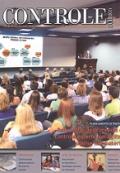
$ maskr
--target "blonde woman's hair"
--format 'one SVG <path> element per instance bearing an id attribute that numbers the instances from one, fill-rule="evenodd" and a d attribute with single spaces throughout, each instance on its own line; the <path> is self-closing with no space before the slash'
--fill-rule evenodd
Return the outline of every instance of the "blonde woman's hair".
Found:
<path id="1" fill-rule="evenodd" d="M 7 94 L 8 93 L 0 92 L 0 110 L 7 110 L 7 109 L 9 105 L 9 98 Z"/>
<path id="2" fill-rule="evenodd" d="M 16 111 L 16 115 L 14 127 L 17 127 L 20 131 L 23 136 L 26 135 L 38 133 L 43 129 L 40 129 L 37 125 L 34 115 L 34 114 L 31 107 L 27 104 L 21 104 L 17 107 Z"/>
<path id="3" fill-rule="evenodd" d="M 76 93 L 80 96 L 85 96 L 86 94 L 87 89 L 86 84 L 87 83 L 80 83 L 77 87 Z"/>
<path id="4" fill-rule="evenodd" d="M 102 94 L 98 91 L 95 90 L 91 92 L 89 100 L 89 110 L 93 112 L 95 114 L 99 116 L 100 115 L 102 115 L 103 107 L 103 99 Z"/>
<path id="5" fill-rule="evenodd" d="M 2 80 L 3 84 L 7 85 L 11 82 L 10 81 L 9 77 L 7 73 L 5 73 L 4 75 L 3 73 Z"/>

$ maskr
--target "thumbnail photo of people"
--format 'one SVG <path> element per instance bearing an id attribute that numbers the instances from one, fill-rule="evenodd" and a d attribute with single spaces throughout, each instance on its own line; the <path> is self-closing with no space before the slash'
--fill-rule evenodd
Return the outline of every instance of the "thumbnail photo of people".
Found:
<path id="1" fill-rule="evenodd" d="M 45 171 L 46 173 L 47 169 L 49 173 L 50 171 L 53 172 L 59 172 L 60 170 L 60 153 L 41 153 L 41 171 L 44 172 Z"/>
<path id="2" fill-rule="evenodd" d="M 87 171 L 105 171 L 106 156 L 106 154 L 104 153 L 88 153 L 87 156 Z"/>
<path id="3" fill-rule="evenodd" d="M 11 171 L 9 172 L 14 171 L 16 170 L 16 153 L 0 153 L 0 172 L 6 172 Z"/>

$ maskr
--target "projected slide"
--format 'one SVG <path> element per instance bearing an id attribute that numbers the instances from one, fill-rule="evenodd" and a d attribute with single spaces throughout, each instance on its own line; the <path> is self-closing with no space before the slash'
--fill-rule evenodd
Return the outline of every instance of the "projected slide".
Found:
<path id="1" fill-rule="evenodd" d="M 43 38 L 41 37 L 20 36 L 3 35 L 0 35 L 0 68 L 19 67 L 41 67 L 43 64 Z"/>

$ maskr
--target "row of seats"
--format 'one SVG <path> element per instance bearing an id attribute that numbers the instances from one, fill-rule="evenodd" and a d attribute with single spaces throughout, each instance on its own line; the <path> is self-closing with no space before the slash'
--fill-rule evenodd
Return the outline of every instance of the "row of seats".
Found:
<path id="1" fill-rule="evenodd" d="M 48 114 L 48 112 L 38 112 L 35 114 L 36 120 L 43 122 L 45 121 L 43 120 L 48 120 L 52 122 L 57 118 L 57 111 L 53 111 Z M 82 116 L 87 110 L 88 112 L 88 104 L 78 104 L 80 105 L 75 105 L 75 114 L 78 116 Z M 1 119 L 0 120 L 0 133 L 1 135 L 3 131 L 6 124 L 10 121 L 14 121 L 15 116 L 11 117 L 9 117 Z M 106 102 L 103 104 L 107 104 Z"/>
<path id="2" fill-rule="evenodd" d="M 53 146 L 55 145 L 60 146 L 61 149 L 65 149 L 73 147 L 75 145 L 73 141 L 72 140 L 72 136 L 73 130 L 71 129 L 67 129 L 69 130 L 62 131 L 58 131 L 53 134 L 47 131 L 44 131 L 38 134 L 27 136 L 19 137 L 16 142 L 17 148 L 18 149 L 50 149 L 52 145 Z M 92 122 L 93 129 L 94 128 L 106 129 L 108 130 L 99 131 L 99 135 L 104 136 L 106 137 L 102 139 L 104 140 L 108 140 L 108 136 L 110 136 L 111 128 L 118 128 L 116 127 L 120 126 L 120 114 L 118 115 L 113 115 L 112 117 L 101 120 L 100 121 L 96 121 Z M 0 121 L 0 127 L 4 129 L 4 127 L 7 121 L 8 121 L 8 118 L 5 119 Z M 9 120 L 13 121 L 14 119 L 14 117 L 10 117 Z"/>
<path id="3" fill-rule="evenodd" d="M 69 81 L 73 83 L 74 82 L 76 82 L 76 78 L 75 75 L 68 75 L 64 76 L 60 77 L 61 76 L 57 77 L 52 77 L 52 80 L 57 83 L 58 83 L 58 84 L 62 82 L 63 78 L 68 78 Z M 10 81 L 13 85 L 14 87 L 15 83 L 15 80 L 14 79 L 10 79 Z M 44 77 L 39 77 L 39 79 L 43 82 Z"/>
<path id="4" fill-rule="evenodd" d="M 75 145 L 75 144 L 72 140 L 72 135 L 73 131 L 74 130 L 70 129 L 65 131 L 58 131 L 53 134 L 47 131 L 44 131 L 38 134 L 27 136 L 19 137 L 16 141 L 17 150 L 18 149 L 27 150 L 31 149 L 35 150 L 34 149 L 38 150 L 36 149 L 51 149 L 53 145 L 54 146 L 58 146 L 62 149 L 66 149 L 70 147 L 74 147 Z"/>
<path id="5" fill-rule="evenodd" d="M 58 146 L 62 149 L 67 149 L 71 148 L 75 146 L 75 144 L 72 140 L 72 137 L 73 129 L 67 129 L 69 130 L 62 131 L 58 131 L 54 133 L 53 134 L 47 131 L 45 131 L 41 133 L 34 135 L 26 136 L 18 138 L 16 142 L 18 150 L 19 149 L 51 149 L 53 145 L 54 146 Z M 99 127 L 103 129 L 104 128 L 109 130 L 107 131 L 102 130 L 107 134 L 102 133 L 104 134 L 100 133 L 102 132 L 100 129 L 99 133 L 100 131 L 99 135 L 106 135 L 106 138 L 103 138 L 104 142 L 106 140 L 108 140 L 108 136 L 110 136 L 110 132 L 113 132 L 109 129 L 113 128 L 117 128 L 116 127 L 120 126 L 120 114 L 118 115 L 113 115 L 112 117 L 104 119 L 105 120 L 95 121 L 92 122 L 93 128 L 96 128 L 96 124 L 98 129 Z M 32 145 L 29 145 L 30 144 Z"/>
<path id="6" fill-rule="evenodd" d="M 65 75 L 64 75 L 56 77 L 52 77 L 53 80 L 62 80 L 64 78 L 69 78 L 67 79 L 76 78 L 75 74 L 67 74 Z M 44 79 L 44 76 L 40 77 L 38 78 L 42 80 Z"/>

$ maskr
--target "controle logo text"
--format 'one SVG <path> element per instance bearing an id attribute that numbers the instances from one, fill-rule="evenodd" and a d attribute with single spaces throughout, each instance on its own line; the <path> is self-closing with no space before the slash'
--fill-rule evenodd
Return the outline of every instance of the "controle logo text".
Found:
<path id="1" fill-rule="evenodd" d="M 9 8 L 5 9 L 2 15 L 3 22 L 8 25 L 12 25 L 16 24 L 21 25 L 25 24 L 30 25 L 36 24 L 39 25 L 53 25 L 51 24 L 58 25 L 67 25 L 71 24 L 76 25 L 76 24 L 87 25 L 101 25 L 112 24 L 112 8 L 107 8 L 109 9 L 103 8 L 80 8 L 82 9 L 74 8 L 68 10 L 64 8 L 35 8 L 37 9 L 29 8 L 25 9 L 23 8 L 19 8 L 15 7 L 17 8 Z"/>

